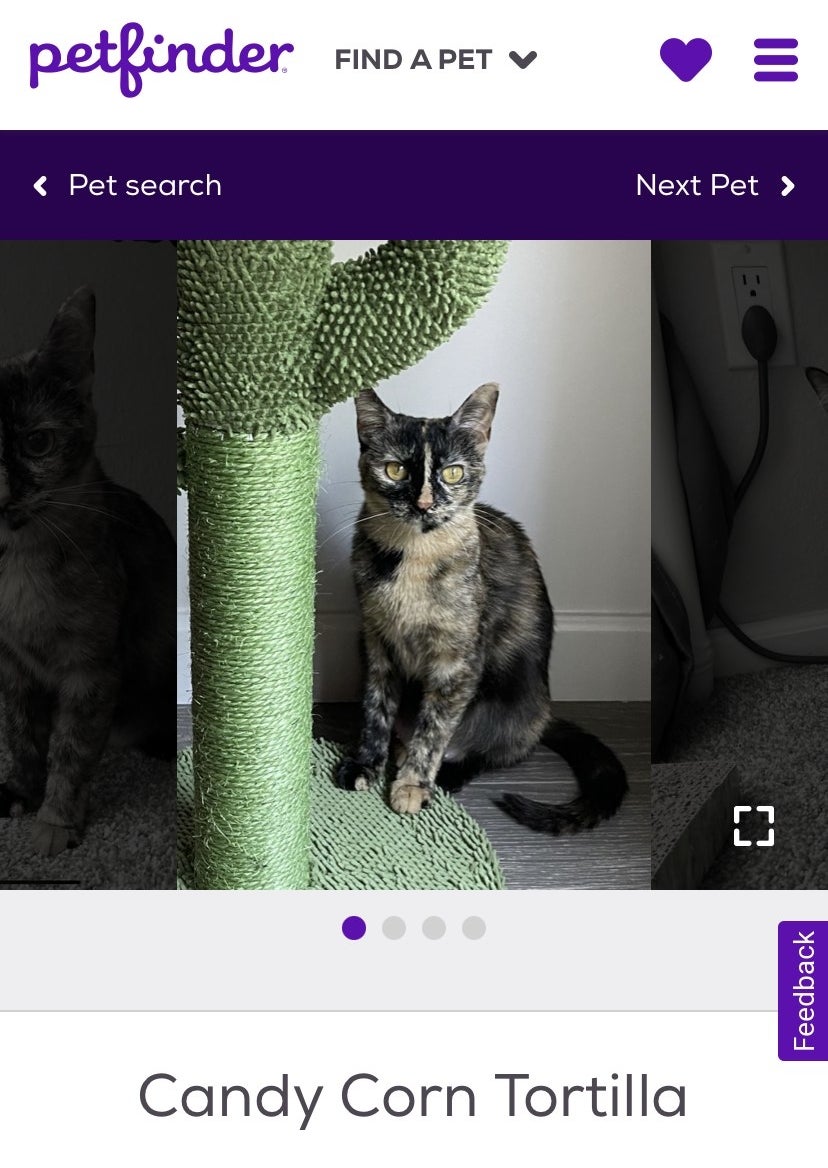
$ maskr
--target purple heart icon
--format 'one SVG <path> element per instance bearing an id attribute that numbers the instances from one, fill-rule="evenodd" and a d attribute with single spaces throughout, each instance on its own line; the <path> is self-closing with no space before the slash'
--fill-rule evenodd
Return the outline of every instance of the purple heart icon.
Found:
<path id="1" fill-rule="evenodd" d="M 660 56 L 665 65 L 683 82 L 689 82 L 708 64 L 712 56 L 712 47 L 705 39 L 696 38 L 686 43 L 676 38 L 670 38 L 661 45 Z"/>

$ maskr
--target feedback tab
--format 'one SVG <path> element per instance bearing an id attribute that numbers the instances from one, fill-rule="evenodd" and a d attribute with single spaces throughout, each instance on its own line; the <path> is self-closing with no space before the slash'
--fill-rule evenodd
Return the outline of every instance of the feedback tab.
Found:
<path id="1" fill-rule="evenodd" d="M 798 922 L 784 921 L 778 925 L 778 1058 L 784 1061 L 828 1061 L 828 922 Z"/>

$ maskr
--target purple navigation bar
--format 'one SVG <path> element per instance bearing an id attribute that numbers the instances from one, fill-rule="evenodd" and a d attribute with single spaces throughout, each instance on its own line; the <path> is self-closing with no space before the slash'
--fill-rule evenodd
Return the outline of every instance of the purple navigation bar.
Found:
<path id="1" fill-rule="evenodd" d="M 778 925 L 778 1058 L 785 1061 L 828 1061 L 828 922 L 798 922 L 784 921 Z"/>
<path id="2" fill-rule="evenodd" d="M 41 131 L 0 131 L 3 162 L 2 237 L 60 239 L 124 238 L 487 237 L 616 238 L 824 238 L 828 224 L 828 132 L 338 131 Z"/>

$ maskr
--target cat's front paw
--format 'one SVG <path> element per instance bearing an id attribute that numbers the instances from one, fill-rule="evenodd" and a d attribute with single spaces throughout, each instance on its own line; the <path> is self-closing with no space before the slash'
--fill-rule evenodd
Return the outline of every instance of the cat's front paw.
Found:
<path id="1" fill-rule="evenodd" d="M 34 822 L 32 830 L 32 843 L 36 852 L 48 857 L 56 856 L 65 850 L 79 845 L 82 837 L 82 830 L 75 825 L 59 822 L 57 816 L 44 807 L 38 814 Z"/>
<path id="2" fill-rule="evenodd" d="M 349 790 L 363 791 L 368 790 L 374 781 L 374 775 L 370 770 L 355 760 L 348 758 L 341 760 L 336 769 L 335 776 L 335 783 L 341 788 Z"/>
<path id="3" fill-rule="evenodd" d="M 416 814 L 430 805 L 433 790 L 428 786 L 421 785 L 419 781 L 410 779 L 403 775 L 394 781 L 391 786 L 389 800 L 391 808 L 399 814 Z"/>

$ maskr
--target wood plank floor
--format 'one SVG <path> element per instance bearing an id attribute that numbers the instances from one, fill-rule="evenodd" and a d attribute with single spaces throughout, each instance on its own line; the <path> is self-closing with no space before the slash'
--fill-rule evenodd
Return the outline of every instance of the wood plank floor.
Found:
<path id="1" fill-rule="evenodd" d="M 539 748 L 529 760 L 517 767 L 477 776 L 458 796 L 464 807 L 485 829 L 497 853 L 509 889 L 641 889 L 650 887 L 650 708 L 648 703 L 590 702 L 556 702 L 555 712 L 597 735 L 615 750 L 626 769 L 631 789 L 615 818 L 581 835 L 557 838 L 540 835 L 514 822 L 494 805 L 493 799 L 502 792 L 511 791 L 550 802 L 564 802 L 575 793 L 575 782 L 565 762 L 545 748 Z M 349 704 L 324 704 L 314 708 L 314 735 L 349 745 L 359 727 L 359 707 Z M 190 744 L 191 736 L 190 710 L 179 706 L 179 734 L 182 745 Z"/>

